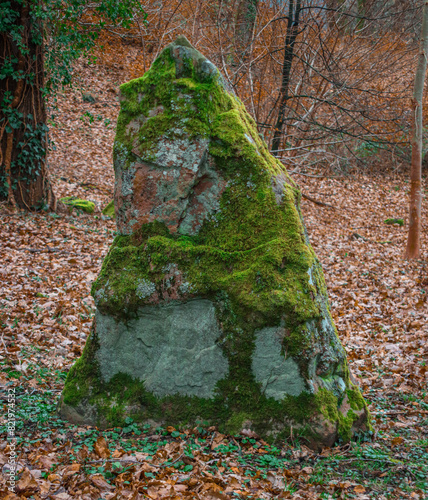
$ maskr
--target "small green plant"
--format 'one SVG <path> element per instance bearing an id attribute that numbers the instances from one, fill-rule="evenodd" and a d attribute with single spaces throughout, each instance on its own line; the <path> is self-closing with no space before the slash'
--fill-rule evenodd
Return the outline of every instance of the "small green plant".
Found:
<path id="1" fill-rule="evenodd" d="M 127 426 L 123 428 L 123 433 L 126 434 L 133 433 L 136 435 L 141 435 L 141 431 L 138 427 L 136 423 L 134 423 L 133 419 L 129 417 L 127 417 L 125 421 L 126 425 Z"/>
<path id="2" fill-rule="evenodd" d="M 364 159 L 368 159 L 379 153 L 380 150 L 382 149 L 378 142 L 371 141 L 362 141 L 356 146 L 355 151 L 355 153 L 359 158 Z"/>
<path id="3" fill-rule="evenodd" d="M 89 119 L 89 123 L 93 123 L 95 119 L 91 112 L 87 111 L 80 117 L 81 122 L 82 121 L 85 122 L 87 117 Z"/>

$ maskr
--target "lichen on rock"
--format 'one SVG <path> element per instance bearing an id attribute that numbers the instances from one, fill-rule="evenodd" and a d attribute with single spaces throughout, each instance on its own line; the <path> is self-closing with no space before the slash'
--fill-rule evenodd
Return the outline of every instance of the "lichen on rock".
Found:
<path id="1" fill-rule="evenodd" d="M 84 353 L 68 375 L 60 406 L 62 415 L 72 420 L 105 426 L 122 424 L 129 415 L 137 421 L 153 420 L 169 425 L 190 425 L 201 419 L 232 433 L 247 425 L 268 439 L 278 439 L 295 428 L 314 445 L 330 445 L 339 438 L 347 440 L 356 432 L 370 429 L 368 410 L 358 388 L 352 384 L 344 351 L 331 318 L 322 268 L 310 245 L 299 208 L 300 191 L 260 137 L 254 122 L 211 62 L 205 59 L 183 36 L 164 49 L 145 75 L 121 86 L 121 105 L 114 148 L 116 220 L 119 232 L 107 256 L 92 291 L 97 307 L 96 319 Z"/>

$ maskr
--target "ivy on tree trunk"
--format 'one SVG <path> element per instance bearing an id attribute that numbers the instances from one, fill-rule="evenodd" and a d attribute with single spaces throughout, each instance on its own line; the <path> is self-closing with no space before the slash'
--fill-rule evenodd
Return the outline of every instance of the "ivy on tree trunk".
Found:
<path id="1" fill-rule="evenodd" d="M 12 0 L 0 2 L 0 199 L 8 200 L 11 205 L 25 209 L 55 209 L 55 198 L 48 176 L 47 157 L 48 134 L 46 104 L 46 97 L 54 94 L 59 87 L 71 84 L 72 62 L 92 49 L 98 36 L 108 23 L 109 29 L 118 25 L 120 30 L 127 30 L 135 21 L 144 22 L 147 17 L 139 0 L 101 0 L 91 3 L 86 0 Z"/>
<path id="2" fill-rule="evenodd" d="M 2 68 L 0 72 L 0 133 L 1 137 L 0 148 L 0 197 L 8 200 L 11 205 L 26 209 L 55 208 L 55 200 L 47 172 L 47 134 L 45 101 L 43 96 L 44 86 L 44 68 L 43 39 L 40 23 L 32 18 L 29 2 L 12 1 L 8 11 L 9 17 L 0 23 L 0 59 Z"/>

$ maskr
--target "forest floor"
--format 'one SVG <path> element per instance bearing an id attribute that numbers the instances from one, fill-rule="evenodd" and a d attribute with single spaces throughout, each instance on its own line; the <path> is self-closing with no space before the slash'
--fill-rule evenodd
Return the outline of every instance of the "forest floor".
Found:
<path id="1" fill-rule="evenodd" d="M 50 156 L 51 171 L 57 197 L 75 195 L 96 202 L 95 214 L 11 213 L 0 206 L 0 322 L 1 326 L 0 385 L 4 399 L 0 433 L 6 436 L 7 394 L 14 402 L 17 443 L 17 485 L 14 494 L 8 491 L 5 473 L 0 478 L 0 498 L 98 499 L 183 498 L 218 499 L 243 498 L 253 499 L 284 498 L 309 499 L 334 498 L 417 499 L 428 498 L 428 304 L 427 203 L 423 218 L 425 251 L 422 259 L 411 263 L 403 260 L 407 226 L 385 224 L 385 219 L 407 219 L 408 176 L 401 173 L 316 178 L 300 175 L 294 177 L 306 194 L 335 207 L 319 206 L 303 199 L 302 207 L 311 242 L 323 265 L 333 315 L 352 370 L 359 381 L 373 416 L 375 434 L 316 453 L 293 439 L 273 447 L 252 436 L 225 436 L 212 429 L 197 428 L 184 432 L 174 428 L 160 429 L 153 436 L 130 420 L 126 428 L 103 431 L 90 427 L 76 427 L 58 419 L 54 412 L 68 370 L 82 352 L 94 312 L 91 285 L 114 238 L 115 223 L 99 212 L 112 198 L 114 177 L 111 155 L 118 107 L 117 88 L 128 77 L 121 67 L 79 65 L 79 86 L 60 96 L 51 128 L 54 148 Z M 4 438 L 0 445 L 0 466 L 5 470 L 12 449 Z"/>

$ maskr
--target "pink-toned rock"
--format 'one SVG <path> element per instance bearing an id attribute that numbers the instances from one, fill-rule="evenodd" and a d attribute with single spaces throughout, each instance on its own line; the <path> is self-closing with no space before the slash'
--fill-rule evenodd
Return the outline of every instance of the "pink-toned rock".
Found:
<path id="1" fill-rule="evenodd" d="M 144 224 L 155 221 L 164 222 L 172 233 L 196 234 L 203 221 L 210 212 L 215 212 L 219 206 L 218 201 L 226 184 L 215 169 L 208 155 L 208 139 L 201 137 L 192 140 L 184 139 L 163 139 L 158 142 L 153 162 L 146 161 L 138 156 L 137 151 L 133 151 L 137 159 L 126 168 L 118 161 L 116 168 L 115 201 L 118 230 L 123 234 L 130 234 Z"/>

